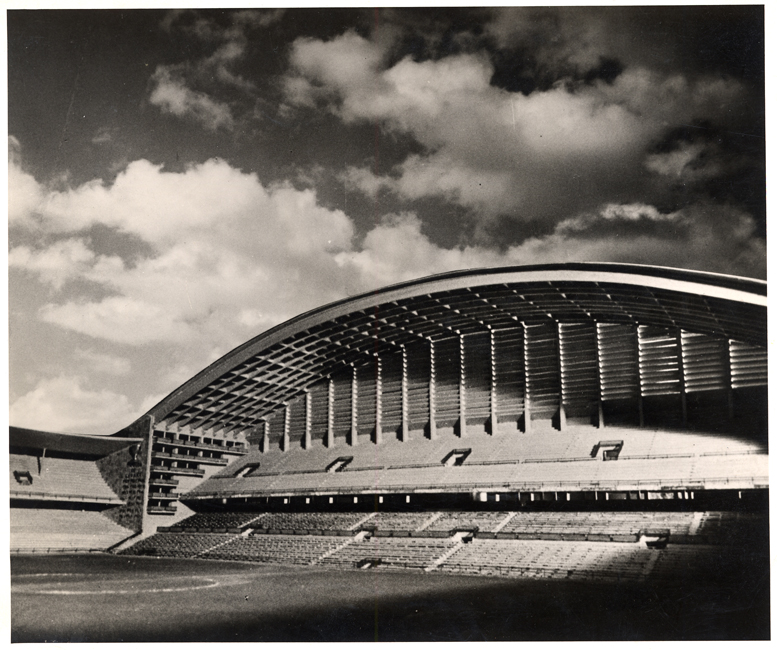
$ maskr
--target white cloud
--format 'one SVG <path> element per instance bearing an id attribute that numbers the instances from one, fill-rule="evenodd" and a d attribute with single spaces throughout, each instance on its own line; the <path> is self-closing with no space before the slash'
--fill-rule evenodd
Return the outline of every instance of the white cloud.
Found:
<path id="1" fill-rule="evenodd" d="M 55 289 L 60 289 L 66 281 L 79 277 L 87 277 L 95 268 L 98 274 L 110 267 L 119 269 L 123 266 L 119 257 L 113 257 L 97 256 L 93 251 L 89 249 L 83 239 L 74 238 L 57 241 L 48 247 L 41 250 L 34 250 L 27 246 L 19 246 L 11 249 L 8 258 L 9 268 L 18 268 L 35 273 L 45 282 L 49 284 Z"/>
<path id="2" fill-rule="evenodd" d="M 388 129 L 410 135 L 423 147 L 423 152 L 410 155 L 387 175 L 376 178 L 369 169 L 348 169 L 342 178 L 372 197 L 382 186 L 407 199 L 438 196 L 472 209 L 477 218 L 488 220 L 504 214 L 519 220 L 542 220 L 553 222 L 596 207 L 603 201 L 644 193 L 647 182 L 643 165 L 647 150 L 663 137 L 667 128 L 701 118 L 726 123 L 744 95 L 741 85 L 730 79 L 700 77 L 693 80 L 677 74 L 664 74 L 638 67 L 627 69 L 610 84 L 600 81 L 585 85 L 560 83 L 528 95 L 513 93 L 491 85 L 493 66 L 484 55 L 462 54 L 418 62 L 407 57 L 386 68 L 388 44 L 367 40 L 350 32 L 326 42 L 307 38 L 294 41 L 291 56 L 292 71 L 285 77 L 286 102 L 304 107 L 323 106 L 347 123 L 361 121 L 378 122 Z"/>
<path id="3" fill-rule="evenodd" d="M 215 100 L 204 92 L 194 90 L 186 86 L 184 80 L 177 75 L 175 69 L 169 66 L 159 65 L 151 79 L 155 86 L 149 98 L 150 103 L 160 107 L 162 111 L 180 117 L 189 117 L 202 123 L 207 129 L 215 131 L 221 128 L 232 129 L 234 122 L 229 106 L 222 102 Z"/>
<path id="4" fill-rule="evenodd" d="M 10 423 L 15 426 L 37 429 L 70 433 L 103 434 L 115 432 L 143 413 L 142 409 L 132 405 L 126 396 L 106 390 L 91 390 L 85 387 L 83 379 L 75 376 L 60 375 L 54 378 L 42 379 L 35 388 L 13 402 L 10 407 Z"/>
<path id="5" fill-rule="evenodd" d="M 162 22 L 162 26 L 166 31 L 179 30 L 189 34 L 211 47 L 215 44 L 216 48 L 209 56 L 169 65 L 158 65 L 151 79 L 153 86 L 149 99 L 150 103 L 157 106 L 165 113 L 196 120 L 209 130 L 234 129 L 236 120 L 231 105 L 216 98 L 225 87 L 236 89 L 249 94 L 255 90 L 255 84 L 234 71 L 234 65 L 245 57 L 249 39 L 250 30 L 265 29 L 280 20 L 285 11 L 278 9 L 269 11 L 249 10 L 230 13 L 231 24 L 225 27 L 211 19 L 199 16 L 195 12 L 183 11 L 171 11 Z M 184 17 L 189 18 L 193 15 L 195 19 L 191 22 L 181 22 Z"/>
<path id="6" fill-rule="evenodd" d="M 42 190 L 33 176 L 23 170 L 21 163 L 21 146 L 17 138 L 9 136 L 8 194 L 8 213 L 9 227 L 21 220 L 31 220 L 35 207 L 39 204 L 43 196 Z"/>
<path id="7" fill-rule="evenodd" d="M 209 363 L 252 336 L 313 307 L 388 284 L 455 269 L 559 261 L 625 261 L 704 269 L 760 277 L 766 272 L 763 242 L 753 236 L 754 220 L 741 210 L 718 206 L 691 207 L 668 215 L 646 203 L 609 203 L 561 221 L 549 235 L 533 238 L 502 251 L 479 245 L 444 248 L 429 239 L 415 214 L 386 215 L 357 245 L 353 222 L 343 212 L 321 207 L 313 190 L 299 191 L 287 185 L 264 186 L 254 174 L 246 174 L 222 161 L 212 160 L 179 173 L 168 173 L 146 161 L 135 161 L 110 184 L 91 182 L 70 189 L 52 190 L 36 185 L 32 194 L 39 197 L 16 220 L 15 230 L 42 235 L 38 244 L 12 247 L 9 260 L 14 271 L 28 271 L 53 290 L 37 317 L 66 330 L 122 347 L 98 354 L 82 350 L 90 344 L 79 342 L 73 353 L 73 366 L 120 377 L 128 368 L 122 359 L 151 370 L 142 390 L 153 403 Z M 12 414 L 21 425 L 70 431 L 125 426 L 139 411 L 128 398 L 105 389 L 96 392 L 74 377 L 46 379 L 13 403 Z M 95 252 L 92 241 L 76 234 L 96 224 L 133 235 L 149 246 L 129 265 L 117 257 Z"/>
<path id="8" fill-rule="evenodd" d="M 111 354 L 100 353 L 90 349 L 75 349 L 74 358 L 86 362 L 92 371 L 99 373 L 115 376 L 126 376 L 131 370 L 132 364 L 128 358 L 118 356 Z"/>

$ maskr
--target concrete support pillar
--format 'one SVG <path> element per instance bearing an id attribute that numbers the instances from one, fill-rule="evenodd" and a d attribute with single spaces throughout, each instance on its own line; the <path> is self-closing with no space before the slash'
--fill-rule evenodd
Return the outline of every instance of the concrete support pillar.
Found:
<path id="1" fill-rule="evenodd" d="M 408 359 L 406 346 L 402 346 L 402 367 L 401 390 L 401 422 L 400 437 L 402 442 L 406 442 L 409 438 L 408 407 Z"/>
<path id="2" fill-rule="evenodd" d="M 334 406 L 335 386 L 334 381 L 331 377 L 328 379 L 327 420 L 326 447 L 331 449 L 334 445 Z"/>
<path id="3" fill-rule="evenodd" d="M 262 424 L 263 428 L 261 443 L 261 450 L 263 454 L 269 452 L 270 445 L 269 432 L 269 422 L 265 419 Z"/>
<path id="4" fill-rule="evenodd" d="M 289 443 L 290 415 L 290 405 L 286 402 L 284 410 L 284 427 L 282 441 L 282 451 L 288 451 L 289 447 Z"/>
<path id="5" fill-rule="evenodd" d="M 430 341 L 430 363 L 429 386 L 429 421 L 430 439 L 434 440 L 437 436 L 436 431 L 436 415 L 435 392 L 436 369 L 435 364 L 435 350 L 434 341 Z"/>
<path id="6" fill-rule="evenodd" d="M 729 421 L 734 419 L 734 404 L 733 381 L 731 358 L 731 342 L 729 339 L 726 344 L 726 355 L 727 377 L 727 390 L 728 412 Z"/>
<path id="7" fill-rule="evenodd" d="M 680 387 L 681 400 L 682 424 L 683 428 L 687 428 L 688 420 L 686 386 L 685 379 L 685 367 L 683 353 L 683 348 L 682 331 L 678 327 L 676 336 Z"/>
<path id="8" fill-rule="evenodd" d="M 303 444 L 304 449 L 310 449 L 311 445 L 312 408 L 312 397 L 310 391 L 306 389 L 305 394 L 305 426 Z"/>
<path id="9" fill-rule="evenodd" d="M 358 439 L 358 424 L 357 401 L 358 394 L 357 375 L 355 366 L 352 366 L 352 383 L 351 406 L 351 417 L 350 440 L 351 446 L 356 446 Z"/>
<path id="10" fill-rule="evenodd" d="M 497 435 L 498 431 L 497 404 L 497 380 L 496 369 L 495 346 L 495 334 L 493 330 L 490 330 L 490 365 L 491 375 L 490 398 L 490 411 L 491 435 Z"/>
<path id="11" fill-rule="evenodd" d="M 559 380 L 559 429 L 563 432 L 566 428 L 566 414 L 564 400 L 564 380 L 565 366 L 561 351 L 562 349 L 562 328 L 561 323 L 557 323 L 556 329 L 557 341 Z"/>
<path id="12" fill-rule="evenodd" d="M 531 397 L 529 387 L 528 375 L 529 359 L 527 329 L 525 323 L 522 322 L 523 338 L 524 364 L 524 433 L 530 433 L 532 428 L 531 421 Z"/>
<path id="13" fill-rule="evenodd" d="M 602 430 L 605 426 L 603 408 L 603 396 L 602 373 L 602 365 L 600 355 L 600 345 L 599 324 L 595 323 L 596 340 L 597 368 L 597 376 L 599 397 L 598 404 L 598 428 Z"/>
<path id="14" fill-rule="evenodd" d="M 459 390 L 459 417 L 460 429 L 459 433 L 461 438 L 465 437 L 467 433 L 466 416 L 466 379 L 465 356 L 465 337 L 459 334 L 459 351 L 460 355 L 459 362 L 460 373 Z"/>
<path id="15" fill-rule="evenodd" d="M 636 338 L 636 343 L 638 358 L 638 369 L 640 390 L 638 400 L 639 426 L 640 428 L 644 427 L 644 402 L 642 388 L 642 357 L 640 353 L 639 326 L 634 329 L 634 335 Z"/>
<path id="16" fill-rule="evenodd" d="M 382 444 L 382 364 L 380 356 L 375 357 L 375 369 L 376 385 L 375 396 L 376 402 L 375 439 L 374 437 L 375 444 Z"/>

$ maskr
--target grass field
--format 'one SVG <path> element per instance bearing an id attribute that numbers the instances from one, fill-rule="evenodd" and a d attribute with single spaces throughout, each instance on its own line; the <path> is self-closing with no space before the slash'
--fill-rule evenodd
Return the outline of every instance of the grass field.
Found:
<path id="1" fill-rule="evenodd" d="M 12 561 L 12 642 L 247 641 L 381 641 L 769 639 L 768 571 L 751 579 L 712 581 L 707 585 L 680 583 L 672 588 L 647 585 L 588 584 L 557 581 L 517 580 L 435 574 L 367 571 L 340 571 L 238 563 L 95 555 L 67 556 L 13 556 Z"/>

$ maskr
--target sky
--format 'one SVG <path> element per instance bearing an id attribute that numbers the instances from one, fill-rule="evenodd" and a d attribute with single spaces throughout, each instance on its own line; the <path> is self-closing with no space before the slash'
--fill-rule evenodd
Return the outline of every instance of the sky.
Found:
<path id="1" fill-rule="evenodd" d="M 70 433 L 111 434 L 128 425 L 182 383 L 241 343 L 304 311 L 381 286 L 454 269 L 571 261 L 622 262 L 679 267 L 765 279 L 766 271 L 763 8 L 746 6 L 636 8 L 354 9 L 27 11 L 8 11 L 8 208 L 10 424 Z"/>

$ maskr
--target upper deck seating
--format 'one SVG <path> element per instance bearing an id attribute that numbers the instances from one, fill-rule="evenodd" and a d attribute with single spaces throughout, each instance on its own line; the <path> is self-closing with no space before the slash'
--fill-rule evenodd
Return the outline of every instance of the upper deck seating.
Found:
<path id="1" fill-rule="evenodd" d="M 254 450 L 214 478 L 205 481 L 190 493 L 232 494 L 337 489 L 399 488 L 414 485 L 446 486 L 509 485 L 516 489 L 574 489 L 578 486 L 599 482 L 607 486 L 653 484 L 657 482 L 702 483 L 708 478 L 732 477 L 746 479 L 766 476 L 767 455 L 758 443 L 734 437 L 693 432 L 674 432 L 616 427 L 600 429 L 573 426 L 563 431 L 502 432 L 494 436 L 476 432 L 461 438 L 445 434 L 436 439 L 416 438 L 403 442 L 389 438 L 379 445 L 363 440 L 353 447 L 338 437 L 336 447 L 307 450 L 295 447 L 285 452 L 275 449 L 265 453 Z M 603 462 L 600 454 L 592 458 L 591 452 L 602 439 L 622 439 L 623 447 L 617 462 Z M 471 450 L 462 466 L 444 467 L 443 460 L 454 449 Z M 343 472 L 326 472 L 337 458 L 352 458 Z M 258 467 L 246 477 L 235 476 L 243 466 L 258 463 Z"/>
<path id="2" fill-rule="evenodd" d="M 105 550 L 133 534 L 133 532 L 115 523 L 100 512 L 45 508 L 10 508 L 11 533 L 10 542 L 11 550 L 23 552 L 41 550 Z"/>
<path id="3" fill-rule="evenodd" d="M 119 502 L 118 498 L 102 477 L 94 461 L 67 459 L 51 457 L 41 458 L 41 470 L 38 474 L 38 460 L 34 457 L 11 454 L 10 491 L 12 497 L 54 500 L 67 497 Z M 20 483 L 14 476 L 14 468 L 22 468 L 31 473 L 32 481 L 29 485 Z"/>

